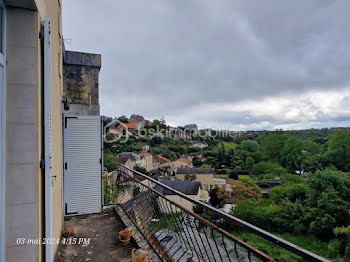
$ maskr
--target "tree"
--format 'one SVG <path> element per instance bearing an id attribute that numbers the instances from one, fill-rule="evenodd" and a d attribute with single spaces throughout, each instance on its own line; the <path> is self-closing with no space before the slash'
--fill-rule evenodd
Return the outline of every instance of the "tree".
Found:
<path id="1" fill-rule="evenodd" d="M 148 174 L 147 170 L 143 167 L 138 167 L 140 166 L 135 165 L 133 169 L 136 171 L 137 171 L 143 174 Z"/>
<path id="2" fill-rule="evenodd" d="M 197 177 L 196 176 L 195 174 L 189 174 L 189 173 L 185 175 L 184 180 L 189 181 L 195 181 Z"/>
<path id="3" fill-rule="evenodd" d="M 303 161 L 304 157 L 304 151 L 302 142 L 300 139 L 293 137 L 289 137 L 287 141 L 286 141 L 281 153 L 281 160 L 283 164 L 287 169 L 287 171 L 291 173 L 295 173 L 296 170 L 301 171 L 302 169 L 301 165 Z"/>
<path id="4" fill-rule="evenodd" d="M 216 186 L 214 187 L 209 191 L 210 203 L 213 207 L 219 207 L 221 203 L 221 201 L 218 197 L 217 195 L 219 188 L 220 187 Z"/>
<path id="5" fill-rule="evenodd" d="M 246 186 L 245 184 L 238 180 L 228 179 L 227 184 L 218 189 L 217 197 L 222 200 L 222 204 L 237 204 L 239 201 L 249 199 L 259 199 L 261 196 L 254 188 L 250 186 Z"/>
<path id="6" fill-rule="evenodd" d="M 117 167 L 116 160 L 115 162 L 115 157 L 111 152 L 107 151 L 108 152 L 104 152 L 104 166 L 107 170 L 109 172 L 115 170 Z"/>
<path id="7" fill-rule="evenodd" d="M 324 161 L 322 155 L 318 154 L 314 155 L 312 155 L 305 158 L 302 164 L 302 169 L 307 172 L 315 173 L 317 170 L 321 170 L 323 167 L 323 163 Z"/>
<path id="8" fill-rule="evenodd" d="M 276 176 L 280 176 L 288 172 L 279 164 L 275 162 L 271 162 L 269 161 L 267 162 L 263 161 L 253 165 L 252 170 L 253 174 L 256 175 L 261 175 L 265 174 L 270 173 L 274 174 Z"/>
<path id="9" fill-rule="evenodd" d="M 345 171 L 349 172 L 350 170 L 350 131 L 344 130 L 345 131 L 341 131 L 337 132 L 330 136 L 328 143 L 328 148 L 325 154 L 325 157 L 328 163 L 333 165 L 339 169 L 343 171 Z"/>
<path id="10" fill-rule="evenodd" d="M 259 151 L 259 145 L 257 141 L 253 140 L 246 140 L 241 142 L 240 146 L 242 150 L 245 150 L 249 152 L 255 152 Z"/>
<path id="11" fill-rule="evenodd" d="M 275 160 L 280 161 L 281 155 L 281 150 L 284 146 L 285 143 L 288 138 L 288 136 L 283 134 L 275 134 L 267 136 L 262 142 L 261 150 L 267 155 L 270 160 Z"/>
<path id="12" fill-rule="evenodd" d="M 203 162 L 201 160 L 200 161 L 198 157 L 194 157 L 192 161 L 193 165 L 193 166 L 198 167 L 202 166 Z"/>
<path id="13" fill-rule="evenodd" d="M 123 123 L 128 123 L 129 121 L 129 119 L 124 115 L 123 115 L 119 117 L 118 120 Z"/>
<path id="14" fill-rule="evenodd" d="M 250 170 L 251 170 L 253 166 L 255 163 L 254 159 L 250 156 L 248 156 L 245 160 L 244 167 L 245 169 Z"/>

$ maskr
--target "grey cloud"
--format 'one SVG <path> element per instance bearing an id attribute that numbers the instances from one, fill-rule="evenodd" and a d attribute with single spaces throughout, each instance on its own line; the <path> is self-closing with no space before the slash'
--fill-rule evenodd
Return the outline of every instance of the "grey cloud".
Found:
<path id="1" fill-rule="evenodd" d="M 176 124 L 183 124 L 187 122 L 197 122 L 203 125 L 231 123 L 233 127 L 238 123 L 260 128 L 260 123 L 268 122 L 267 128 L 272 128 L 279 124 L 290 124 L 299 123 L 304 126 L 308 113 L 299 112 L 298 116 L 303 118 L 304 122 L 298 118 L 285 120 L 283 115 L 277 116 L 267 112 L 266 116 L 255 116 L 253 111 L 247 109 L 245 113 L 219 110 L 221 104 L 236 104 L 246 100 L 259 102 L 266 97 L 287 97 L 291 100 L 301 99 L 304 92 L 330 90 L 336 92 L 349 86 L 350 52 L 346 51 L 350 45 L 350 23 L 348 17 L 349 1 L 321 1 L 317 0 L 303 1 L 228 1 L 193 0 L 113 1 L 100 1 L 96 7 L 96 1 L 88 0 L 64 1 L 63 10 L 64 37 L 72 38 L 72 44 L 66 44 L 67 49 L 81 50 L 102 53 L 102 65 L 100 85 L 102 112 L 108 115 L 139 113 L 148 118 L 164 116 Z M 206 103 L 217 104 L 218 112 L 198 114 L 196 110 L 206 112 Z M 318 112 L 316 119 L 324 117 Z M 314 125 L 320 125 L 321 119 Z M 335 123 L 327 120 L 331 124 Z"/>

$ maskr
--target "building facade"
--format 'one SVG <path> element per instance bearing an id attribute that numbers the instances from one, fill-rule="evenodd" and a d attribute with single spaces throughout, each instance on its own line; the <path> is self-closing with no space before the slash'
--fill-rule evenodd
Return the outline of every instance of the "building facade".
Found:
<path id="1" fill-rule="evenodd" d="M 69 75 L 70 86 L 64 85 L 65 73 L 63 69 L 63 58 L 65 53 L 63 44 L 61 14 L 62 5 L 61 0 L 0 0 L 0 94 L 1 110 L 0 114 L 1 138 L 0 162 L 1 166 L 0 189 L 0 262 L 9 261 L 53 261 L 58 247 L 58 240 L 51 244 L 25 244 L 20 241 L 31 239 L 58 239 L 62 236 L 64 216 L 63 199 L 63 114 L 99 116 L 98 93 L 98 74 L 101 63 L 100 56 L 67 51 L 65 58 L 65 65 L 76 67 L 76 72 Z M 70 88 L 77 85 L 81 84 L 90 89 L 91 97 L 82 92 L 80 104 L 88 105 L 88 108 L 76 107 L 74 92 Z M 78 80 L 90 74 L 83 82 Z M 91 67 L 89 73 L 86 67 Z"/>
<path id="2" fill-rule="evenodd" d="M 176 176 L 175 174 L 176 179 L 181 181 L 185 180 L 185 176 L 188 174 L 192 174 L 196 176 L 196 181 L 200 182 L 203 186 L 205 186 L 210 187 L 214 185 L 213 175 L 214 171 L 212 168 L 178 168 L 177 171 Z"/>
<path id="3" fill-rule="evenodd" d="M 44 261 L 45 257 L 49 261 L 57 250 L 58 245 L 23 245 L 17 241 L 18 238 L 31 239 L 41 239 L 45 237 L 60 238 L 62 231 L 63 216 L 62 211 L 62 98 L 63 93 L 62 68 L 62 51 L 61 1 L 31 0 L 7 0 L 1 2 L 1 26 L 2 42 L 1 49 L 3 57 L 1 64 L 1 132 L 2 136 L 1 173 L 1 218 L 0 261 Z M 45 134 L 49 126 L 44 124 L 49 112 L 51 129 L 55 131 L 50 134 L 50 153 L 46 142 L 48 138 Z"/>

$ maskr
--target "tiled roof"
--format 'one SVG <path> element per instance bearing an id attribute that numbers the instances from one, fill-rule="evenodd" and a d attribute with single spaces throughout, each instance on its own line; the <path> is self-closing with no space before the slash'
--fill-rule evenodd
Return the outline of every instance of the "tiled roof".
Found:
<path id="1" fill-rule="evenodd" d="M 134 124 L 130 123 L 122 123 L 124 124 L 120 124 L 118 127 L 118 129 L 121 129 L 127 127 L 125 128 L 132 129 L 136 129 L 136 126 Z"/>
<path id="2" fill-rule="evenodd" d="M 178 160 L 188 164 L 191 164 L 192 162 L 193 161 L 183 158 L 182 158 L 178 159 Z"/>
<path id="3" fill-rule="evenodd" d="M 152 156 L 150 153 L 146 152 L 142 153 L 139 154 L 142 156 L 147 157 Z"/>
<path id="4" fill-rule="evenodd" d="M 172 161 L 160 155 L 159 155 L 155 157 L 157 159 L 161 162 L 170 162 Z"/>
<path id="5" fill-rule="evenodd" d="M 177 170 L 177 174 L 213 174 L 214 172 L 215 171 L 211 168 L 178 168 Z"/>
<path id="6" fill-rule="evenodd" d="M 122 156 L 118 157 L 117 155 L 116 160 L 116 162 L 119 164 L 124 164 L 129 160 L 127 159 L 131 159 L 131 157 L 129 156 Z"/>
<path id="7" fill-rule="evenodd" d="M 201 185 L 201 183 L 197 181 L 182 181 L 164 180 L 160 180 L 161 183 L 174 189 L 187 195 L 197 195 L 199 189 Z M 160 186 L 158 186 L 154 189 L 164 195 L 174 195 L 176 194 Z"/>

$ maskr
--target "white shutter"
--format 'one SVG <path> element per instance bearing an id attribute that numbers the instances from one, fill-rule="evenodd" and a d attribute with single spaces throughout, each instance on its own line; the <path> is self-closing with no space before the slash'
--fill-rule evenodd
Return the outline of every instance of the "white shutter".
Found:
<path id="1" fill-rule="evenodd" d="M 44 29 L 43 33 L 44 39 L 44 82 L 44 140 L 45 162 L 45 238 L 52 238 L 53 233 L 52 226 L 52 147 L 51 112 L 51 99 L 52 101 L 51 92 L 51 62 L 50 55 L 51 57 L 50 42 L 50 23 L 48 17 L 44 17 Z M 52 245 L 45 245 L 46 262 L 50 262 L 53 261 L 52 254 Z"/>
<path id="2" fill-rule="evenodd" d="M 64 190 L 66 210 L 66 214 L 88 214 L 101 212 L 102 203 L 101 200 L 102 190 L 101 181 L 102 177 L 101 164 L 101 121 L 99 116 L 79 116 L 75 117 L 65 117 L 64 142 L 64 155 L 65 163 Z"/>
<path id="3" fill-rule="evenodd" d="M 0 53 L 0 116 L 0 262 L 5 262 L 5 127 L 6 105 L 6 10 L 4 4 L 0 0 L 0 10 L 2 13 L 0 19 L 2 19 L 2 27 L 0 33 L 2 37 L 2 53 Z"/>

